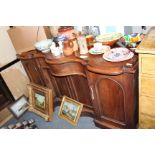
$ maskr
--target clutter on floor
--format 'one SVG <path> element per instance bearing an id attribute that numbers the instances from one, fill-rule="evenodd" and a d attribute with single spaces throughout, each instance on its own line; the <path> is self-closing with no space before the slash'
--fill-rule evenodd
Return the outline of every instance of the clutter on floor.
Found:
<path id="1" fill-rule="evenodd" d="M 6 126 L 4 126 L 0 129 L 38 129 L 38 127 L 35 123 L 35 120 L 33 119 L 29 119 L 27 120 L 19 121 L 15 123 L 10 124 Z"/>
<path id="2" fill-rule="evenodd" d="M 23 122 L 24 120 L 28 120 L 32 119 L 36 121 L 35 122 L 34 124 L 40 129 L 98 129 L 100 128 L 96 127 L 92 117 L 84 116 L 80 117 L 78 122 L 77 126 L 73 126 L 73 125 L 69 123 L 65 120 L 59 117 L 58 113 L 59 113 L 60 108 L 58 105 L 54 110 L 53 116 L 53 120 L 49 122 L 47 121 L 45 121 L 45 119 L 33 112 L 29 111 L 27 111 L 18 119 L 15 117 L 12 118 L 3 125 L 2 128 L 6 127 L 11 124 L 15 124 L 19 122 Z M 31 129 L 30 127 L 29 129 Z"/>

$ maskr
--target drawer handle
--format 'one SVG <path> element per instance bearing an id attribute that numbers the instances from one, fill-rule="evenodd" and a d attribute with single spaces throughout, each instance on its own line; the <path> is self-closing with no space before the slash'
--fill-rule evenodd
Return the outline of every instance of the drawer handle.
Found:
<path id="1" fill-rule="evenodd" d="M 91 95 L 93 101 L 94 99 L 94 95 L 92 87 L 90 87 L 91 91 Z"/>

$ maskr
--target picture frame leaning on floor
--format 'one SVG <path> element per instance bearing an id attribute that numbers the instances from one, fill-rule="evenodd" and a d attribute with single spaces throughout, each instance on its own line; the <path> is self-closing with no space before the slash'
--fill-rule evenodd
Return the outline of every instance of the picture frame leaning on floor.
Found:
<path id="1" fill-rule="evenodd" d="M 76 126 L 80 117 L 82 111 L 83 105 L 83 104 L 66 96 L 63 96 L 61 104 L 59 111 L 59 114 L 58 114 L 60 118 L 64 119 L 64 120 L 73 125 Z"/>
<path id="2" fill-rule="evenodd" d="M 52 121 L 53 117 L 53 94 L 52 89 L 47 88 L 39 85 L 37 84 L 31 83 L 27 85 L 29 96 L 29 111 L 31 111 L 37 114 L 42 117 L 47 121 Z"/>

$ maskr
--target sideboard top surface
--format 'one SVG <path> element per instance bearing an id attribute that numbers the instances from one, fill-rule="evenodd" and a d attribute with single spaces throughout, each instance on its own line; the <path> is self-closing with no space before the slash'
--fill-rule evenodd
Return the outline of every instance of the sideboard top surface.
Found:
<path id="1" fill-rule="evenodd" d="M 61 55 L 56 57 L 54 56 L 50 53 L 44 54 L 38 51 L 34 50 L 18 55 L 18 58 L 23 59 L 41 58 L 45 59 L 46 63 L 52 65 L 58 65 L 70 63 L 79 63 L 87 68 L 87 70 L 88 70 L 92 72 L 104 74 L 111 75 L 117 75 L 125 73 L 133 73 L 135 72 L 137 68 L 138 58 L 136 54 L 135 53 L 134 57 L 128 60 L 119 62 L 110 62 L 103 59 L 102 54 L 101 55 L 97 55 L 87 54 L 87 57 L 83 59 L 84 58 L 80 58 L 80 55 L 76 54 L 77 55 L 65 56 Z"/>
<path id="2" fill-rule="evenodd" d="M 137 57 L 135 54 L 134 57 L 132 59 L 120 62 L 109 62 L 103 59 L 102 54 L 100 55 L 95 55 L 87 54 L 88 57 L 85 59 L 80 58 L 78 55 L 76 56 L 73 55 L 65 57 L 65 56 L 54 57 L 51 53 L 47 54 L 46 55 L 46 62 L 52 65 L 58 65 L 63 63 L 76 62 L 80 63 L 86 66 L 88 70 L 93 72 L 107 74 L 112 75 L 116 75 L 121 74 L 125 72 L 132 72 L 136 70 L 134 68 L 137 63 L 138 58 Z"/>

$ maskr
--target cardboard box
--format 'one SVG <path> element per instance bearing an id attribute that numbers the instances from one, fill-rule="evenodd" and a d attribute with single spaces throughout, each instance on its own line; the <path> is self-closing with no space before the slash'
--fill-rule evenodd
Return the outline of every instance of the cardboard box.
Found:
<path id="1" fill-rule="evenodd" d="M 28 97 L 27 83 L 28 84 L 30 83 L 29 79 L 21 62 L 20 61 L 11 66 L 5 69 L 0 73 L 6 84 L 12 94 L 15 99 L 17 99 L 24 94 L 24 95 Z"/>
<path id="2" fill-rule="evenodd" d="M 0 26 L 0 68 L 6 65 L 12 61 L 14 61 L 16 58 L 16 51 L 13 46 L 9 36 L 8 35 L 7 30 L 10 28 L 6 26 Z"/>
<path id="3" fill-rule="evenodd" d="M 20 54 L 24 52 L 28 52 L 27 51 L 35 49 L 34 44 L 39 41 L 42 40 L 46 39 L 51 37 L 50 31 L 48 27 L 46 25 L 45 27 L 41 26 L 21 26 L 17 27 L 14 27 L 9 29 L 8 32 L 10 38 L 12 42 L 17 54 Z"/>

